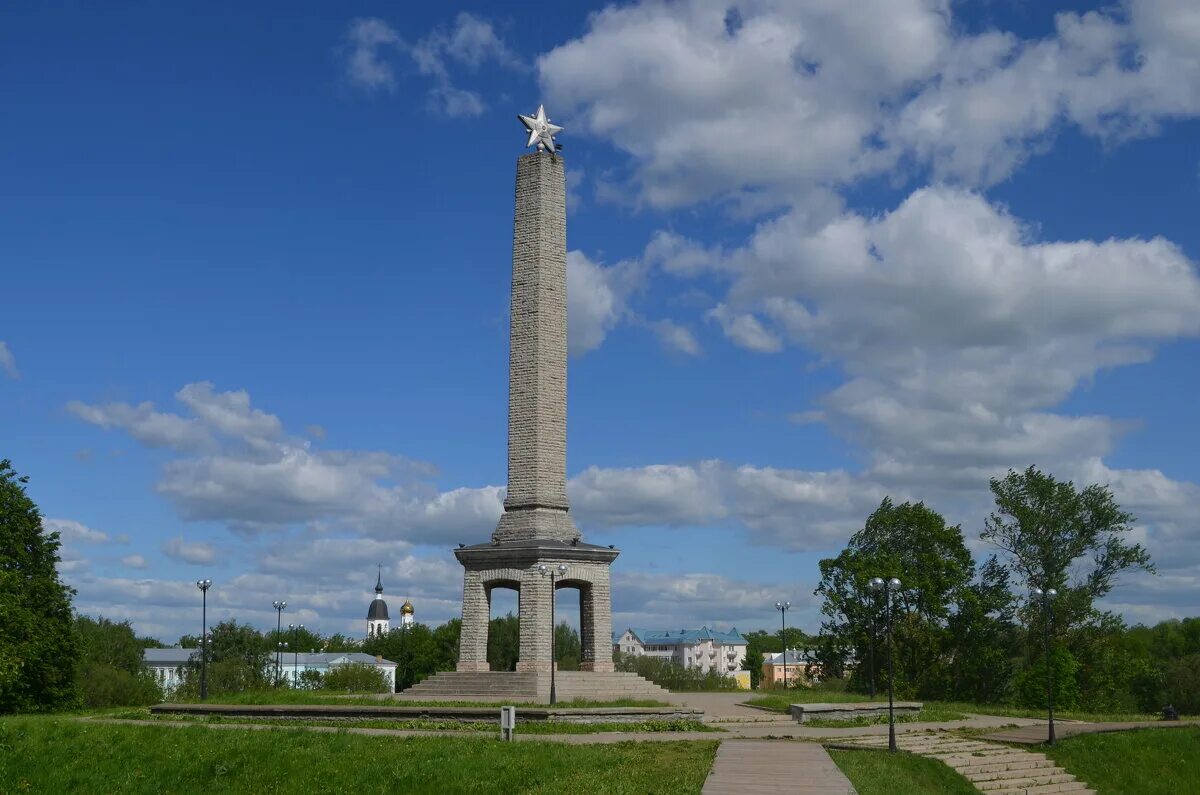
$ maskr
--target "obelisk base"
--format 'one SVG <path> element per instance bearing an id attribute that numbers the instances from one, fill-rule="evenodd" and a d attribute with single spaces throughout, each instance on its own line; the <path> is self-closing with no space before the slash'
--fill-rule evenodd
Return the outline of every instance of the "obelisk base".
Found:
<path id="1" fill-rule="evenodd" d="M 397 695 L 397 699 L 464 701 L 549 703 L 550 673 L 545 671 L 488 672 L 444 672 L 435 674 Z M 554 674 L 557 702 L 586 701 L 613 701 L 622 699 L 639 700 L 671 701 L 670 692 L 636 674 L 628 672 L 558 671 Z"/>
<path id="2" fill-rule="evenodd" d="M 505 508 L 492 537 L 494 541 L 503 542 L 542 539 L 570 542 L 577 541 L 582 537 L 566 509 L 540 507 L 526 508 Z"/>

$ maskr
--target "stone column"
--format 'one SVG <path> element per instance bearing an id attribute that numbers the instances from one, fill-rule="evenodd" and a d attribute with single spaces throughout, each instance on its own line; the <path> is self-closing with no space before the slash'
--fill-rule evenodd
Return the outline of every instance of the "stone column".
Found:
<path id="1" fill-rule="evenodd" d="M 567 513 L 566 474 L 566 392 L 567 356 L 566 261 L 566 202 L 564 162 L 550 152 L 536 152 L 519 157 L 516 178 L 510 324 L 508 444 L 508 486 L 504 513 L 492 538 L 498 541 L 541 539 L 573 540 L 580 535 Z"/>
<path id="2" fill-rule="evenodd" d="M 519 604 L 519 659 L 516 667 L 517 671 L 532 671 L 549 672 L 551 665 L 551 636 L 550 615 L 553 595 L 550 577 L 543 575 L 534 567 L 523 572 L 521 582 L 521 598 Z"/>
<path id="3" fill-rule="evenodd" d="M 460 631 L 460 644 L 457 670 L 474 672 L 491 670 L 487 658 L 488 633 L 490 616 L 490 595 L 484 587 L 481 572 L 467 569 L 464 574 L 464 585 L 462 619 Z"/>
<path id="4" fill-rule="evenodd" d="M 593 568 L 590 588 L 581 593 L 581 671 L 611 672 L 615 669 L 612 659 L 612 629 L 610 575 L 609 565 L 604 565 Z M 582 637 L 585 631 L 587 638 Z"/>

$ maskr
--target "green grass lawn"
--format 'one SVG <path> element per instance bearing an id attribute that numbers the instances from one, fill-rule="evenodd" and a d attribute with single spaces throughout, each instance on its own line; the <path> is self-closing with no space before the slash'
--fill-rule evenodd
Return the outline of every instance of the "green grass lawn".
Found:
<path id="1" fill-rule="evenodd" d="M 1053 746 L 1037 746 L 1035 750 L 1044 753 L 1101 795 L 1124 795 L 1131 792 L 1140 795 L 1172 795 L 1200 792 L 1200 727 L 1168 729 L 1150 729 L 1083 735 L 1064 740 Z"/>
<path id="2" fill-rule="evenodd" d="M 432 707 L 483 707 L 499 709 L 502 702 L 459 701 L 420 701 L 369 696 L 364 694 L 354 695 L 332 693 L 327 691 L 277 690 L 254 691 L 210 697 L 206 703 L 213 704 L 254 705 L 279 704 L 321 704 Z M 555 705 L 555 709 L 617 707 L 667 707 L 672 705 L 656 700 L 619 699 L 607 701 L 591 701 L 581 700 L 561 701 Z M 549 708 L 548 704 L 519 702 L 510 705 L 527 708 Z M 202 703 L 195 699 L 180 699 L 171 703 Z"/>
<path id="3" fill-rule="evenodd" d="M 591 793 L 700 792 L 716 751 L 717 742 L 621 743 L 599 746 L 528 742 L 508 743 L 480 738 L 395 738 L 280 730 L 258 731 L 92 724 L 65 717 L 27 716 L 0 718 L 0 786 L 5 792 L 76 793 L 140 793 L 181 792 L 288 793 L 314 791 L 345 793 L 424 792 L 437 793 Z"/>
<path id="4" fill-rule="evenodd" d="M 893 754 L 885 751 L 829 749 L 829 752 L 838 766 L 851 781 L 859 795 L 935 794 L 940 795 L 973 795 L 977 793 L 973 785 L 942 762 L 903 752 Z"/>
<path id="5" fill-rule="evenodd" d="M 154 721 L 178 721 L 202 723 L 267 724 L 285 728 L 299 726 L 315 726 L 341 728 L 373 728 L 414 731 L 455 731 L 499 734 L 498 721 L 464 721 L 445 719 L 399 719 L 377 718 L 329 719 L 307 717 L 301 718 L 241 717 L 220 715 L 150 714 L 146 708 L 107 711 L 98 717 Z M 581 723 L 562 721 L 521 721 L 518 714 L 517 732 L 521 734 L 584 734 L 614 732 L 719 732 L 724 730 L 691 720 L 651 720 L 635 722 Z"/>

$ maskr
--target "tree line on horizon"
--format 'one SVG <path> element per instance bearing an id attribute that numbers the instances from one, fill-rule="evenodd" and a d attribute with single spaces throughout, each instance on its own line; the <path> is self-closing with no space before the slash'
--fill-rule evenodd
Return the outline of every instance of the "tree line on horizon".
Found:
<path id="1" fill-rule="evenodd" d="M 1125 571 L 1154 569 L 1145 548 L 1127 541 L 1133 517 L 1121 511 L 1107 489 L 1093 484 L 1081 490 L 1032 468 L 990 481 L 996 504 L 982 537 L 1000 550 L 977 567 L 960 530 L 922 503 L 883 501 L 838 556 L 820 561 L 823 626 L 816 637 L 791 627 L 786 635 L 759 629 L 748 633 L 747 666 L 757 687 L 764 654 L 800 647 L 825 677 L 843 679 L 851 691 L 869 690 L 873 655 L 876 690 L 887 688 L 881 596 L 866 587 L 871 577 L 901 577 L 905 587 L 896 597 L 893 620 L 895 691 L 901 697 L 1044 706 L 1047 670 L 1043 639 L 1049 634 L 1057 704 L 1063 708 L 1154 711 L 1171 702 L 1180 712 L 1200 713 L 1200 618 L 1164 621 L 1152 627 L 1126 625 L 1121 617 L 1095 606 Z M 142 664 L 142 649 L 164 644 L 136 635 L 130 623 L 73 614 L 72 591 L 57 576 L 59 534 L 45 532 L 38 509 L 25 493 L 25 482 L 6 461 L 0 461 L 0 713 L 149 703 L 162 695 Z M 435 628 L 419 624 L 360 641 L 337 632 L 326 637 L 305 629 L 263 632 L 230 618 L 212 627 L 208 670 L 212 695 L 273 686 L 274 657 L 282 641 L 293 651 L 361 651 L 397 662 L 396 687 L 401 690 L 434 673 L 456 667 L 460 621 L 454 618 Z M 494 670 L 514 670 L 519 650 L 519 620 L 511 614 L 490 620 L 488 658 Z M 710 682 L 668 663 L 642 671 L 647 662 L 616 657 L 619 666 L 676 689 L 728 688 L 729 682 Z M 581 647 L 576 630 L 562 622 L 555 629 L 560 670 L 577 670 Z M 1034 587 L 1056 588 L 1054 621 L 1047 627 L 1041 604 L 1028 593 Z M 198 657 L 185 672 L 183 695 L 197 688 Z M 197 648 L 200 639 L 184 634 L 178 645 Z M 348 676 L 344 688 L 372 686 Z M 325 686 L 310 679 L 299 686 Z"/>
<path id="2" fill-rule="evenodd" d="M 1200 713 L 1200 618 L 1165 621 L 1153 627 L 1129 627 L 1120 615 L 1101 608 L 1096 602 L 1111 593 L 1123 573 L 1156 571 L 1145 547 L 1128 541 L 1135 518 L 1119 508 L 1109 488 L 1094 484 L 1081 489 L 1032 467 L 989 481 L 995 505 L 979 538 L 997 551 L 977 566 L 961 530 L 922 502 L 896 504 L 886 497 L 838 556 L 820 561 L 821 633 L 809 643 L 808 658 L 827 676 L 847 678 L 848 689 L 858 692 L 887 692 L 885 592 L 870 588 L 871 578 L 900 578 L 903 587 L 893 597 L 894 687 L 897 697 L 1047 707 L 1047 679 L 1053 679 L 1056 708 L 1090 711 L 1156 712 L 1169 704 L 1184 712 Z"/>

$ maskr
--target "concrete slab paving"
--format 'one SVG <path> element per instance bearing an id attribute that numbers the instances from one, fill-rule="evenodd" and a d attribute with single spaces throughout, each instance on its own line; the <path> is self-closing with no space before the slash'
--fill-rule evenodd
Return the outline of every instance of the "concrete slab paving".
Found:
<path id="1" fill-rule="evenodd" d="M 822 746 L 814 743 L 781 743 L 758 740 L 728 740 L 722 742 L 711 771 L 702 791 L 706 795 L 771 795 L 787 793 L 791 795 L 855 795 L 855 789 Z"/>

